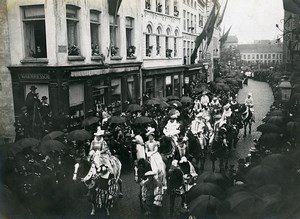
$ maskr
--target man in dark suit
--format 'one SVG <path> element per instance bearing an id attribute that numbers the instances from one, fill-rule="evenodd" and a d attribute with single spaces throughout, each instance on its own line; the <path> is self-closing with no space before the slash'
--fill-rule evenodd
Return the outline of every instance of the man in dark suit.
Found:
<path id="1" fill-rule="evenodd" d="M 41 98 L 42 102 L 40 107 L 40 111 L 42 119 L 45 125 L 48 121 L 48 120 L 50 112 L 50 107 L 48 102 L 48 98 L 45 96 L 44 96 Z"/>
<path id="2" fill-rule="evenodd" d="M 21 109 L 21 113 L 18 118 L 20 119 L 18 121 L 20 125 L 19 129 L 20 127 L 24 132 L 22 136 L 23 137 L 31 137 L 32 131 L 32 122 L 27 112 L 27 107 L 25 106 L 24 105 Z"/>
<path id="3" fill-rule="evenodd" d="M 31 116 L 33 115 L 34 107 L 36 102 L 38 102 L 38 94 L 36 93 L 36 89 L 37 89 L 34 85 L 30 87 L 30 91 L 27 95 L 26 97 L 25 104 L 27 108 L 27 113 Z"/>

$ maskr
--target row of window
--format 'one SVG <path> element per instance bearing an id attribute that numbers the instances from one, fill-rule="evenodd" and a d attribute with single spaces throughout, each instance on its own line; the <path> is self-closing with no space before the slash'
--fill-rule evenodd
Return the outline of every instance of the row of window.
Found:
<path id="1" fill-rule="evenodd" d="M 178 17 L 179 15 L 178 4 L 177 0 L 145 0 L 145 9 L 150 10 L 151 10 L 153 4 L 155 4 L 155 11 L 161 13 L 165 13 L 165 14 L 174 16 Z M 171 8 L 170 10 L 171 5 L 170 1 L 173 1 L 173 14 L 171 14 Z M 163 8 L 163 2 L 164 4 L 164 11 Z"/>
<path id="2" fill-rule="evenodd" d="M 183 52 L 184 60 L 184 64 L 190 64 L 190 56 L 192 55 L 194 48 L 194 41 L 188 41 L 184 40 L 183 43 Z"/>
<path id="3" fill-rule="evenodd" d="M 188 12 L 185 10 L 183 10 L 183 30 L 192 33 L 197 33 L 197 16 L 192 13 Z M 199 16 L 199 27 L 203 27 L 203 17 L 200 13 Z"/>
<path id="4" fill-rule="evenodd" d="M 260 63 L 269 64 L 282 64 L 282 60 L 263 60 L 265 61 L 261 60 Z M 257 63 L 254 61 L 247 61 L 247 63 Z"/>
<path id="5" fill-rule="evenodd" d="M 195 0 L 196 1 L 192 0 L 183 0 L 183 3 L 189 6 L 195 8 L 193 9 L 197 9 L 197 1 Z"/>
<path id="6" fill-rule="evenodd" d="M 25 57 L 42 58 L 47 58 L 46 34 L 44 5 L 35 5 L 33 6 L 28 6 L 22 7 L 23 15 L 25 46 Z M 72 5 L 66 5 L 66 14 L 68 49 L 68 56 L 77 56 L 81 55 L 80 48 L 80 43 L 79 26 L 80 22 L 79 13 L 80 8 Z M 100 24 L 101 26 L 100 16 L 101 12 L 96 10 L 90 10 L 90 27 L 91 49 L 92 56 L 100 56 Z M 119 25 L 119 17 L 110 16 L 109 27 L 110 25 L 110 50 L 111 56 L 115 56 L 119 55 L 120 38 Z M 129 57 L 134 56 L 135 51 L 134 40 L 134 18 L 126 17 L 126 36 L 127 56 Z"/>
<path id="7" fill-rule="evenodd" d="M 278 53 L 274 54 L 252 54 L 252 56 L 249 53 L 248 55 L 244 54 L 243 57 L 245 59 L 251 59 L 251 56 L 253 60 L 254 59 L 272 59 L 270 58 L 275 59 L 282 59 L 282 55 L 281 53 Z"/>
<path id="8" fill-rule="evenodd" d="M 154 34 L 152 26 L 150 25 L 151 24 L 147 25 L 147 32 L 145 36 L 145 38 L 146 56 L 150 57 L 153 56 L 153 48 L 154 50 L 152 43 L 154 43 L 155 43 L 155 55 L 158 56 L 163 56 L 161 47 L 162 49 L 163 37 L 165 41 L 165 57 L 169 58 L 178 56 L 177 49 L 177 47 L 179 32 L 177 28 L 174 32 L 174 34 L 172 37 L 171 31 L 169 27 L 166 29 L 166 35 L 162 37 L 162 27 L 158 26 L 156 30 L 155 36 L 152 36 Z M 171 37 L 173 40 L 173 48 L 170 41 Z M 155 37 L 155 42 L 153 42 L 153 41 L 152 37 Z"/>

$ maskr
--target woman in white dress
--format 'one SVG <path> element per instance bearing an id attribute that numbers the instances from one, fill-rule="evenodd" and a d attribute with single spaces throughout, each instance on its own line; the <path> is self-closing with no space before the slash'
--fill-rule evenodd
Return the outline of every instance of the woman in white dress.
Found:
<path id="1" fill-rule="evenodd" d="M 154 139 L 154 133 L 155 129 L 150 127 L 147 132 L 146 135 L 148 137 L 148 141 L 145 142 L 145 148 L 148 161 L 149 160 L 152 170 L 156 175 L 157 180 L 162 183 L 163 187 L 167 185 L 166 180 L 166 167 L 158 150 L 160 143 Z"/>
<path id="2" fill-rule="evenodd" d="M 133 141 L 136 145 L 136 154 L 137 160 L 142 159 L 146 159 L 145 149 L 145 145 L 142 137 L 140 133 L 140 131 L 136 131 L 136 135 L 134 137 Z"/>

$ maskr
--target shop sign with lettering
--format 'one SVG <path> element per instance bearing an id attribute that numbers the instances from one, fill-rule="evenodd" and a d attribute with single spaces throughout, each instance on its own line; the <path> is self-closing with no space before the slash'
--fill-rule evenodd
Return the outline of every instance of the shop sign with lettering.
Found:
<path id="1" fill-rule="evenodd" d="M 20 80 L 50 80 L 50 76 L 49 74 L 35 73 L 26 73 L 22 74 L 19 74 L 18 76 Z"/>
<path id="2" fill-rule="evenodd" d="M 99 70 L 91 70 L 87 71 L 77 71 L 71 72 L 71 77 L 82 77 L 89 76 L 100 75 L 101 73 L 101 71 Z"/>

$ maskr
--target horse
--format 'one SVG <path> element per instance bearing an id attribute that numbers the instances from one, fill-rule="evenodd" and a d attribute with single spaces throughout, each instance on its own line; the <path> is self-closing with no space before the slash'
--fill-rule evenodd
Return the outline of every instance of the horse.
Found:
<path id="1" fill-rule="evenodd" d="M 170 137 L 163 135 L 159 140 L 160 143 L 159 152 L 161 155 L 165 164 L 166 164 L 166 169 L 170 169 L 169 168 L 171 164 L 172 159 L 173 160 L 175 153 L 177 149 L 174 142 L 173 143 L 173 139 Z"/>
<path id="2" fill-rule="evenodd" d="M 215 169 L 215 162 L 219 157 L 219 167 L 220 171 L 224 171 L 224 169 L 228 169 L 228 165 L 229 149 L 227 141 L 227 134 L 226 136 L 227 130 L 227 125 L 223 125 L 222 127 L 215 128 L 214 131 L 213 135 L 212 135 L 209 143 L 210 159 L 212 163 L 212 170 L 214 173 Z M 224 168 L 224 164 L 225 162 L 225 166 Z"/>
<path id="3" fill-rule="evenodd" d="M 87 181 L 85 181 L 85 184 L 89 190 L 95 189 L 96 183 L 95 179 L 93 178 L 97 178 L 97 173 L 95 173 L 95 168 L 100 167 L 105 164 L 108 168 L 109 173 L 110 173 L 114 176 L 114 180 L 119 186 L 119 196 L 121 197 L 123 196 L 122 191 L 122 181 L 120 178 L 122 165 L 120 161 L 117 157 L 111 155 L 105 154 L 101 154 L 96 152 L 92 155 L 91 160 L 92 158 L 92 164 L 89 171 L 86 177 L 88 177 Z M 73 166 L 75 167 L 74 170 L 73 179 L 75 182 L 77 178 L 77 174 L 80 164 L 81 163 L 77 163 Z M 95 203 L 97 203 L 97 200 L 91 200 L 92 204 L 92 208 L 91 215 L 93 215 L 95 211 Z M 109 216 L 109 210 L 110 209 L 106 208 L 107 213 Z M 93 198 L 96 199 L 97 195 Z"/>
<path id="4" fill-rule="evenodd" d="M 227 129 L 227 136 L 229 149 L 230 151 L 233 147 L 235 150 L 238 141 L 239 139 L 238 134 L 239 136 L 239 131 L 242 127 L 243 129 L 243 124 L 240 116 L 237 112 L 233 111 L 230 117 L 226 119 L 230 120 L 226 123 L 228 124 Z"/>
<path id="5" fill-rule="evenodd" d="M 205 162 L 207 153 L 207 147 L 204 145 L 205 140 L 203 135 L 200 143 L 197 137 L 189 130 L 188 130 L 186 134 L 188 138 L 188 159 L 197 169 L 200 162 L 200 171 L 204 171 Z M 203 145 L 201 145 L 201 143 L 202 141 Z"/>
<path id="6" fill-rule="evenodd" d="M 249 107 L 244 104 L 242 104 L 239 109 L 240 110 L 238 110 L 241 116 L 242 121 L 244 130 L 244 135 L 242 136 L 246 137 L 247 130 L 247 126 L 249 126 L 249 134 L 251 134 L 252 121 L 253 115 Z"/>

